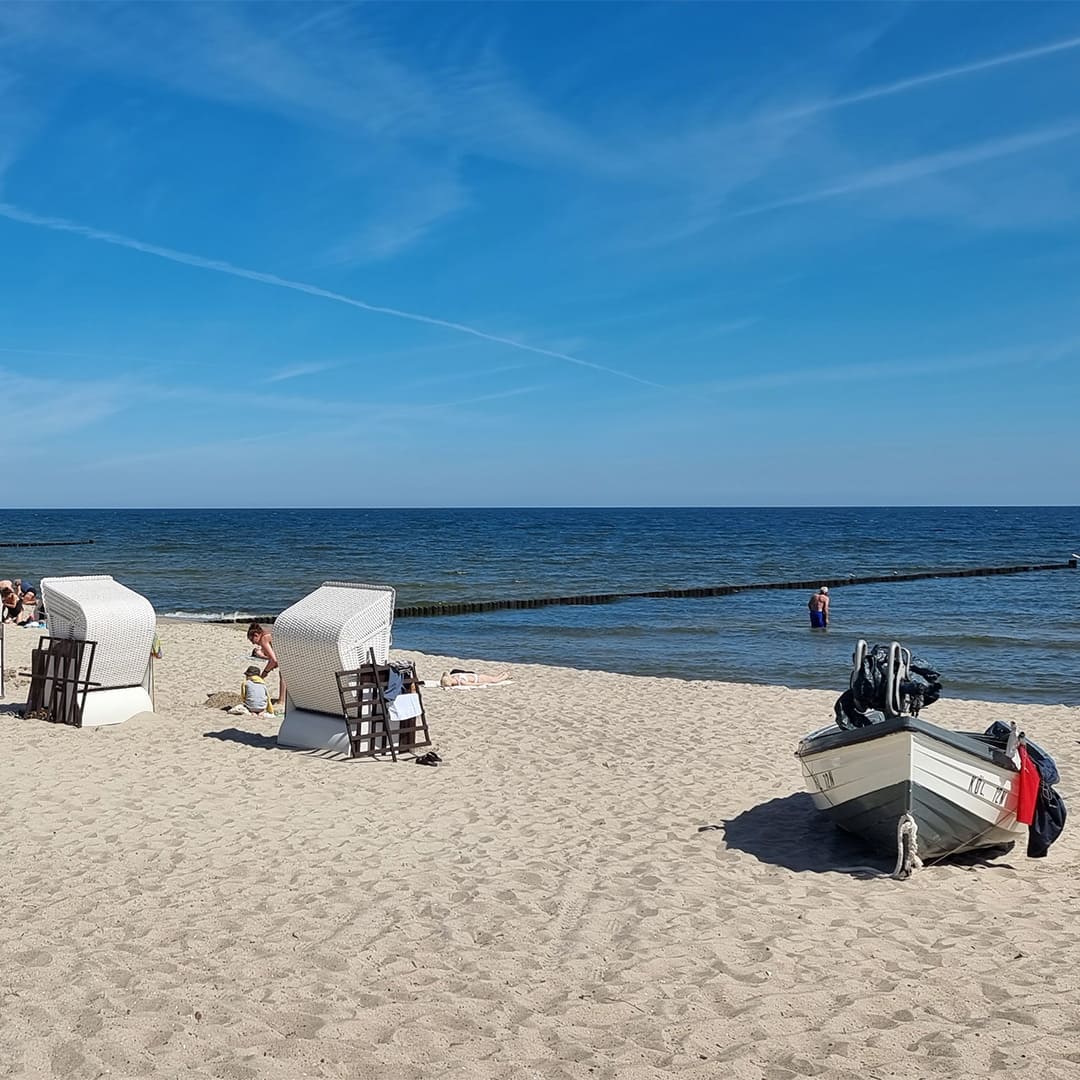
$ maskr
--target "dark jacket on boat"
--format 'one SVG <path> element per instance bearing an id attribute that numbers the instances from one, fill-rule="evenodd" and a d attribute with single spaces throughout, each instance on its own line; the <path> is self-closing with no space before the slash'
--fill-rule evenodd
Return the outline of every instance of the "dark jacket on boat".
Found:
<path id="1" fill-rule="evenodd" d="M 1026 747 L 1029 757 L 1038 770 L 1040 778 L 1039 791 L 1032 823 L 1029 827 L 1027 855 L 1033 858 L 1041 858 L 1046 856 L 1051 845 L 1056 841 L 1063 831 L 1067 815 L 1066 805 L 1062 797 L 1052 786 L 1061 780 L 1054 760 L 1037 745 L 1027 742 Z M 1008 739 L 1010 727 L 997 720 L 987 731 L 987 735 Z"/>
<path id="2" fill-rule="evenodd" d="M 1051 845 L 1057 840 L 1064 828 L 1067 813 L 1065 801 L 1052 785 L 1058 782 L 1060 778 L 1054 761 L 1039 748 L 1029 743 L 1027 747 L 1029 756 L 1038 769 L 1040 776 L 1040 784 L 1033 822 L 1029 827 L 1028 856 L 1034 858 L 1045 857 Z"/>

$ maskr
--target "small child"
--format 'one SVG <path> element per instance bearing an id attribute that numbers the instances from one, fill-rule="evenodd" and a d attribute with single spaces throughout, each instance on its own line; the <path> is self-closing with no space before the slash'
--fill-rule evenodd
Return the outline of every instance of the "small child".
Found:
<path id="1" fill-rule="evenodd" d="M 228 710 L 231 715 L 253 714 L 260 717 L 273 716 L 274 712 L 273 704 L 265 683 L 260 674 L 260 667 L 252 665 L 245 670 L 245 678 L 241 688 L 243 703 L 235 706 Z"/>

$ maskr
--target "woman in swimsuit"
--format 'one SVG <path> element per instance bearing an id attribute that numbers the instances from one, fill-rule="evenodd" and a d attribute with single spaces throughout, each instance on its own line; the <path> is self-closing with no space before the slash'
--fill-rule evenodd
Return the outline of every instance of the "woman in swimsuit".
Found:
<path id="1" fill-rule="evenodd" d="M 249 624 L 247 635 L 248 639 L 254 647 L 252 655 L 267 661 L 266 665 L 262 671 L 261 678 L 265 680 L 268 674 L 275 669 L 279 669 L 279 702 L 284 703 L 286 694 L 286 685 L 273 646 L 271 632 L 256 622 Z"/>
<path id="2" fill-rule="evenodd" d="M 474 672 L 455 669 L 448 672 L 444 672 L 440 680 L 440 686 L 446 688 L 491 685 L 509 681 L 511 677 L 509 671 L 504 671 L 496 675 L 479 674 Z"/>

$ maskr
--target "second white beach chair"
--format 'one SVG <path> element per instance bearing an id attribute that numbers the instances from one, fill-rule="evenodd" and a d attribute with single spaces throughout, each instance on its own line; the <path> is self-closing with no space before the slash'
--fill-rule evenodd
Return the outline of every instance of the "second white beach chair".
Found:
<path id="1" fill-rule="evenodd" d="M 91 682 L 81 709 L 81 726 L 88 727 L 120 723 L 141 712 L 153 712 L 151 655 L 156 629 L 156 616 L 150 600 L 107 575 L 96 576 L 43 578 L 40 592 L 46 609 L 49 635 L 52 639 L 96 642 L 91 667 L 77 674 Z"/>
<path id="2" fill-rule="evenodd" d="M 396 590 L 389 586 L 329 581 L 279 615 L 273 626 L 273 644 L 287 688 L 285 716 L 278 734 L 279 745 L 295 748 L 332 751 L 348 756 L 352 749 L 346 728 L 336 673 L 361 668 L 373 650 L 375 663 L 384 665 L 388 661 Z"/>

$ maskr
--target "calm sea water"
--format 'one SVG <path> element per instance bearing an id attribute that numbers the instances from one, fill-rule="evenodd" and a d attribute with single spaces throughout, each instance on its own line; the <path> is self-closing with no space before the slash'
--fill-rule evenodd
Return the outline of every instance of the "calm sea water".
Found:
<path id="1" fill-rule="evenodd" d="M 0 576 L 36 580 L 51 574 L 110 573 L 149 597 L 160 614 L 271 613 L 283 609 L 327 578 L 393 584 L 400 604 L 621 591 L 909 571 L 930 568 L 1063 561 L 1080 547 L 1080 508 L 695 509 L 307 510 L 7 511 L 4 541 L 94 538 L 89 547 L 0 548 Z M 830 631 L 810 633 L 803 593 L 769 592 L 708 599 L 631 601 L 603 607 L 566 607 L 396 622 L 394 643 L 401 647 L 490 660 L 536 662 L 627 672 L 842 689 L 854 641 L 899 639 L 943 671 L 947 695 L 1080 704 L 1080 570 L 1012 577 L 944 580 L 834 588 Z"/>

